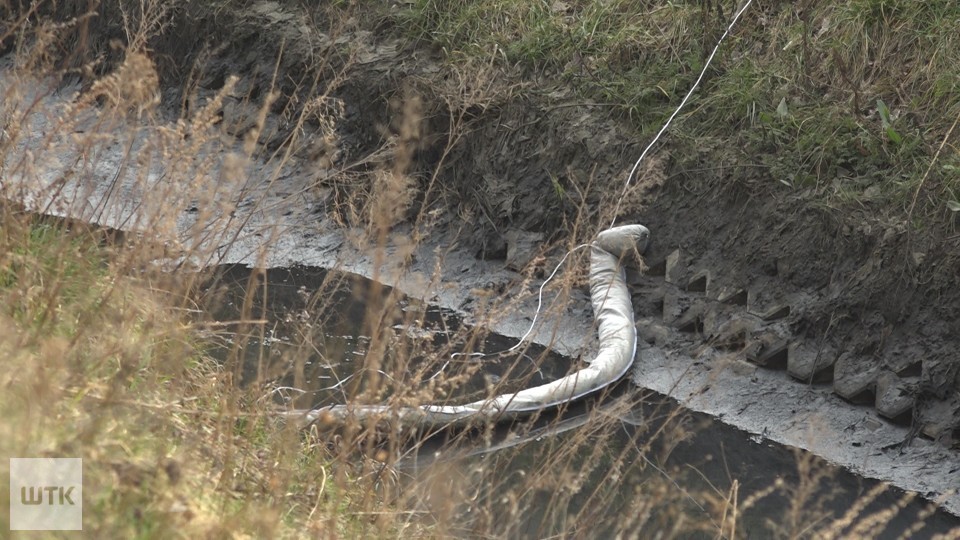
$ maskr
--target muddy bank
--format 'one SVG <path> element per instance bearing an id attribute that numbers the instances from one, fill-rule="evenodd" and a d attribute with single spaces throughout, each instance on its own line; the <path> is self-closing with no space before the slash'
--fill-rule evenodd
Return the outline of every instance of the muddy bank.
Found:
<path id="1" fill-rule="evenodd" d="M 441 305 L 507 336 L 522 336 L 533 312 L 535 285 L 516 270 L 550 268 L 564 247 L 586 239 L 609 222 L 605 215 L 641 145 L 629 128 L 593 108 L 581 107 L 563 87 L 547 81 L 533 84 L 507 71 L 443 65 L 428 51 L 407 48 L 378 29 L 353 20 L 331 35 L 286 4 L 259 2 L 218 19 L 191 19 L 189 29 L 226 45 L 200 59 L 205 45 L 159 40 L 153 48 L 164 97 L 155 124 L 104 118 L 101 102 L 77 118 L 74 131 L 105 134 L 92 159 L 87 144 L 54 133 L 67 105 L 86 90 L 82 81 L 36 82 L 32 89 L 43 105 L 27 115 L 28 129 L 16 140 L 18 156 L 45 156 L 5 177 L 5 192 L 38 210 L 156 234 L 168 243 L 167 264 L 243 263 L 270 267 L 303 264 L 351 271 L 394 286 L 414 297 Z M 957 393 L 960 292 L 955 286 L 957 239 L 946 231 L 918 231 L 878 213 L 811 206 L 812 194 L 783 186 L 758 167 L 723 167 L 739 151 L 720 141 L 707 141 L 698 155 L 673 155 L 669 147 L 657 151 L 618 220 L 646 224 L 654 234 L 646 273 L 634 279 L 639 330 L 649 345 L 639 352 L 635 381 L 750 432 L 810 451 L 867 476 L 882 478 L 933 498 L 960 484 L 960 461 L 955 450 L 960 404 Z M 533 339 L 569 356 L 590 355 L 593 339 L 589 304 L 582 288 L 550 290 L 548 309 Z M 396 165 L 396 154 L 382 151 L 399 139 L 413 148 L 402 173 L 413 181 L 415 195 L 383 235 L 370 236 L 364 206 L 376 189 L 375 170 Z M 222 136 L 206 138 L 194 148 L 174 119 L 200 109 L 228 84 L 230 74 L 240 78 L 212 114 Z M 242 140 L 274 80 L 283 80 L 254 150 L 247 152 Z M 173 144 L 190 150 L 196 161 L 172 164 L 162 158 Z M 419 101 L 417 132 L 403 134 L 411 101 Z M 146 194 L 167 193 L 163 208 L 142 207 Z M 319 113 L 298 122 L 312 92 Z M 189 80 L 169 65 L 199 67 Z M 186 30 L 179 18 L 163 34 L 169 36 Z M 193 179 L 190 186 L 169 183 L 176 176 Z M 542 248 L 547 261 L 526 265 Z M 956 513 L 960 504 L 953 496 L 944 505 Z M 512 299 L 506 306 L 488 307 L 502 298 Z"/>
<path id="2" fill-rule="evenodd" d="M 788 486 L 800 486 L 804 468 L 813 465 L 824 480 L 806 500 L 811 507 L 822 507 L 829 519 L 837 519 L 877 484 L 851 472 L 821 462 L 805 452 L 741 432 L 706 415 L 691 413 L 663 395 L 643 390 L 625 380 L 600 396 L 591 396 L 518 424 L 501 423 L 487 431 L 441 430 L 407 448 L 395 466 L 402 476 L 409 476 L 409 490 L 420 492 L 434 480 L 449 484 L 452 470 L 458 488 L 476 493 L 461 509 L 462 516 L 472 515 L 530 481 L 526 475 L 551 461 L 550 452 L 563 448 L 575 471 L 590 470 L 597 461 L 617 463 L 617 480 L 610 481 L 605 467 L 585 476 L 580 492 L 603 492 L 607 496 L 567 500 L 550 491 L 525 504 L 526 510 L 511 521 L 511 537 L 543 538 L 553 532 L 569 531 L 557 516 L 566 512 L 595 515 L 590 524 L 599 537 L 614 536 L 632 510 L 640 484 L 661 482 L 666 470 L 678 491 L 684 493 L 682 515 L 696 522 L 705 518 L 703 493 L 727 490 L 735 480 L 741 501 L 758 496 L 776 479 Z M 463 329 L 454 313 L 418 303 L 356 276 L 341 276 L 316 268 L 299 267 L 261 271 L 240 266 L 214 268 L 217 286 L 207 292 L 222 297 L 216 320 L 235 321 L 242 315 L 241 305 L 271 321 L 269 333 L 249 336 L 242 352 L 245 380 L 271 381 L 276 402 L 305 407 L 344 403 L 345 386 L 368 364 L 360 361 L 371 348 L 371 338 L 363 334 L 369 323 L 370 303 L 386 302 L 400 307 L 389 319 L 399 338 L 391 348 L 412 361 L 405 370 L 387 369 L 396 376 L 413 375 L 400 387 L 417 388 L 439 367 L 453 377 L 464 365 L 435 365 L 418 381 L 416 364 L 437 352 L 442 357 L 468 347 L 489 352 L 508 350 L 516 341 L 491 333 L 471 345 L 457 338 Z M 481 365 L 450 397 L 460 400 L 475 392 L 481 398 L 490 379 L 521 386 L 564 376 L 573 360 L 533 345 L 521 357 L 495 355 L 476 361 Z M 786 492 L 766 497 L 738 518 L 738 530 L 748 537 L 773 535 L 794 502 Z M 914 525 L 927 503 L 916 499 L 885 526 L 881 537 L 895 537 Z M 937 511 L 913 537 L 929 537 L 951 530 L 959 518 Z M 866 516 L 898 504 L 904 493 L 891 487 L 863 511 Z M 604 418 L 618 420 L 602 438 L 603 444 L 584 443 L 580 434 L 595 428 Z M 669 427 L 663 424 L 689 424 L 691 433 L 680 442 L 648 435 Z M 313 291 L 332 291 L 323 310 L 315 310 Z M 249 296 L 251 281 L 268 283 L 259 295 Z M 678 518 L 666 515 L 658 528 L 667 529 Z M 416 323 L 404 322 L 402 313 L 416 313 Z M 410 338 L 420 343 L 430 335 L 426 350 L 408 342 Z M 426 507 L 444 504 L 428 496 Z M 302 347 L 304 340 L 312 345 L 306 353 Z M 296 358 L 297 368 L 289 367 L 290 358 Z M 603 447 L 601 457 L 594 453 L 597 446 Z"/>

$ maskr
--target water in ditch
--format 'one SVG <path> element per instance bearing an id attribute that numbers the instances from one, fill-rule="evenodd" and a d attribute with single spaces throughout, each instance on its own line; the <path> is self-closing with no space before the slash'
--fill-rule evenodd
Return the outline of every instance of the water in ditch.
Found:
<path id="1" fill-rule="evenodd" d="M 575 536 L 607 537 L 641 519 L 664 529 L 682 522 L 704 524 L 704 531 L 691 537 L 716 538 L 711 506 L 725 503 L 735 491 L 738 502 L 752 501 L 737 520 L 737 537 L 760 538 L 786 536 L 822 521 L 839 518 L 878 483 L 824 463 L 804 452 L 766 441 L 676 406 L 670 399 L 622 383 L 607 393 L 522 424 L 499 426 L 487 432 L 437 433 L 403 450 L 396 466 L 400 482 L 420 491 L 419 503 L 436 513 L 453 512 L 482 531 L 492 521 L 510 519 L 510 534 L 537 539 L 569 531 L 569 523 L 590 523 L 590 530 L 574 531 Z M 515 341 L 500 335 L 469 332 L 451 312 L 398 295 L 389 288 L 360 277 L 304 267 L 256 272 L 238 265 L 218 268 L 215 284 L 208 290 L 223 330 L 210 338 L 224 359 L 233 357 L 244 381 L 272 387 L 274 400 L 301 408 L 341 402 L 359 394 L 369 400 L 369 377 L 382 383 L 381 400 L 400 387 L 423 385 L 447 401 L 467 401 L 487 395 L 493 385 L 508 391 L 561 378 L 578 362 L 535 345 L 505 354 L 490 354 L 511 348 Z M 884 528 L 881 537 L 897 538 L 912 527 L 929 504 L 918 499 L 906 505 Z M 910 538 L 929 538 L 960 525 L 960 520 L 944 512 L 935 512 Z M 890 487 L 857 515 L 871 515 L 897 504 L 904 494 Z M 447 389 L 431 384 L 431 380 L 458 380 Z M 376 347 L 381 349 L 376 366 L 365 360 Z M 652 538 L 656 532 L 647 528 L 639 536 Z M 394 363 L 403 361 L 406 373 L 398 372 Z M 561 459 L 563 470 L 552 468 Z"/>

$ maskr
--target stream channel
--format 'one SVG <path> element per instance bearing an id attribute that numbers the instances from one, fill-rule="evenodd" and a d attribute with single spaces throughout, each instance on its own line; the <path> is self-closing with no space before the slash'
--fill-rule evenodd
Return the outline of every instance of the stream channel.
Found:
<path id="1" fill-rule="evenodd" d="M 812 463 L 823 479 L 809 495 L 829 519 L 838 518 L 877 483 L 821 461 L 803 451 L 777 444 L 715 421 L 705 415 L 680 409 L 670 398 L 637 388 L 626 380 L 604 394 L 543 415 L 520 428 L 499 425 L 492 433 L 435 433 L 418 441 L 414 447 L 403 449 L 395 467 L 402 483 L 423 487 L 432 473 L 460 480 L 469 496 L 455 511 L 464 514 L 518 485 L 548 456 L 555 456 L 566 447 L 576 449 L 568 458 L 568 470 L 582 471 L 577 490 L 563 499 L 543 488 L 527 501 L 512 530 L 530 538 L 545 537 L 563 528 L 560 524 L 568 515 L 596 515 L 591 536 L 612 532 L 633 506 L 644 482 L 667 480 L 689 520 L 708 521 L 706 492 L 724 498 L 736 479 L 740 502 L 782 480 L 784 486 L 761 498 L 738 521 L 738 532 L 750 538 L 768 538 L 785 529 L 791 503 L 790 491 L 798 486 L 803 462 Z M 505 351 L 517 341 L 495 334 L 468 331 L 453 313 L 434 306 L 420 304 L 366 278 L 306 266 L 256 272 L 242 265 L 220 266 L 207 292 L 217 320 L 228 323 L 248 316 L 264 322 L 243 335 L 218 332 L 214 341 L 218 356 L 239 358 L 243 381 L 269 389 L 276 402 L 302 408 L 342 402 L 361 388 L 362 374 L 371 370 L 367 357 L 371 347 L 369 314 L 373 305 L 381 307 L 380 327 L 394 331 L 376 373 L 397 385 L 420 384 L 443 375 L 463 375 L 461 384 L 446 397 L 462 401 L 485 395 L 493 383 L 512 391 L 562 377 L 578 360 L 567 358 L 535 345 L 502 356 L 456 356 L 454 351 Z M 913 524 L 929 503 L 917 498 L 889 522 L 881 537 L 897 538 Z M 960 519 L 940 510 L 924 520 L 925 526 L 910 537 L 926 538 L 960 525 Z M 414 356 L 408 371 L 417 372 L 417 381 L 395 380 L 388 373 L 391 356 Z M 867 515 L 895 504 L 904 494 L 891 486 L 860 515 Z M 685 427 L 684 437 L 650 442 L 650 436 L 667 422 Z M 602 433 L 593 431 L 598 415 L 617 416 Z"/>

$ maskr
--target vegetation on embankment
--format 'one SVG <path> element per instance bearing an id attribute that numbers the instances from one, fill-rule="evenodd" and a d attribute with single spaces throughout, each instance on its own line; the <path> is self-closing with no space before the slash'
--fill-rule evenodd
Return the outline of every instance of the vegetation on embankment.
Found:
<path id="1" fill-rule="evenodd" d="M 704 82 L 673 125 L 666 144 L 677 162 L 722 165 L 736 177 L 756 178 L 802 190 L 831 205 L 852 202 L 869 206 L 898 220 L 927 218 L 928 223 L 954 222 L 960 207 L 960 155 L 954 128 L 960 112 L 960 4 L 951 0 L 845 0 L 838 1 L 756 1 L 748 7 L 707 71 Z M 693 84 L 711 51 L 741 4 L 737 2 L 607 1 L 417 0 L 392 8 L 388 14 L 404 37 L 436 48 L 450 63 L 478 57 L 520 67 L 532 77 L 558 78 L 576 89 L 585 107 L 600 106 L 628 118 L 636 125 L 644 142 L 653 136 Z"/>
<path id="2" fill-rule="evenodd" d="M 707 70 L 705 78 L 658 148 L 671 158 L 669 173 L 698 175 L 711 182 L 750 182 L 751 187 L 784 188 L 830 206 L 868 208 L 870 214 L 906 224 L 956 227 L 960 209 L 960 155 L 955 126 L 960 116 L 960 5 L 950 0 L 755 1 L 747 8 Z M 185 0 L 168 4 L 148 17 L 146 7 L 122 9 L 118 0 L 103 0 L 95 17 L 86 17 L 84 5 L 53 9 L 42 3 L 37 12 L 71 23 L 60 66 L 87 74 L 108 71 L 127 47 L 157 50 L 157 67 L 164 85 L 182 86 L 184 104 L 210 59 L 244 47 L 263 48 L 263 54 L 283 56 L 281 64 L 265 63 L 255 76 L 271 78 L 275 68 L 289 76 L 275 79 L 282 92 L 272 108 L 287 116 L 304 103 L 304 91 L 327 91 L 338 70 L 356 60 L 345 49 L 330 57 L 327 39 L 307 39 L 299 22 L 336 37 L 360 30 L 398 38 L 410 48 L 433 48 L 447 64 L 466 72 L 464 79 L 497 76 L 490 64 L 542 84 L 523 84 L 523 92 L 548 94 L 557 82 L 576 91 L 579 106 L 596 114 L 620 116 L 636 126 L 636 142 L 647 144 L 698 78 L 709 54 L 742 3 L 725 1 L 534 0 L 414 0 L 396 3 L 357 0 L 304 8 L 293 2 L 269 2 Z M 299 29 L 300 35 L 256 36 L 262 23 Z M 254 23 L 243 19 L 245 9 L 263 16 Z M 316 59 L 304 46 L 325 49 Z M 317 88 L 316 74 L 328 80 Z"/>
<path id="3" fill-rule="evenodd" d="M 313 534 L 335 537 L 399 536 L 410 526 L 404 515 L 383 512 L 377 520 L 378 501 L 369 497 L 369 483 L 352 475 L 351 468 L 335 461 L 327 446 L 271 420 L 256 389 L 240 389 L 234 370 L 206 354 L 197 335 L 207 326 L 189 315 L 195 311 L 181 287 L 196 277 L 173 277 L 142 270 L 151 257 L 149 245 L 115 244 L 101 230 L 28 216 L 6 206 L 0 209 L 0 386 L 0 452 L 5 470 L 8 457 L 83 457 L 83 531 L 102 538 L 181 538 L 296 537 Z M 0 492 L 0 505 L 8 506 L 8 489 Z M 8 514 L 4 511 L 0 530 L 9 531 Z"/>

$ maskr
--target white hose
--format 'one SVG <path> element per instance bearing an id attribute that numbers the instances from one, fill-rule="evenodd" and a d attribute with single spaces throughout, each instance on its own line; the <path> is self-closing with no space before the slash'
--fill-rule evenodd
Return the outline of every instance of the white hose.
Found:
<path id="1" fill-rule="evenodd" d="M 374 417 L 386 419 L 396 418 L 399 423 L 405 425 L 440 426 L 510 418 L 557 406 L 580 398 L 607 387 L 621 378 L 631 366 L 635 355 L 637 338 L 632 305 L 621 260 L 632 253 L 644 251 L 650 232 L 641 225 L 624 225 L 602 231 L 590 245 L 591 250 L 589 279 L 592 305 L 598 325 L 599 351 L 588 366 L 553 382 L 461 405 L 426 405 L 411 407 L 401 407 L 386 405 L 337 405 L 315 409 L 286 411 L 286 416 L 295 419 L 303 425 L 322 419 L 338 423 L 351 419 L 360 421 Z"/>

